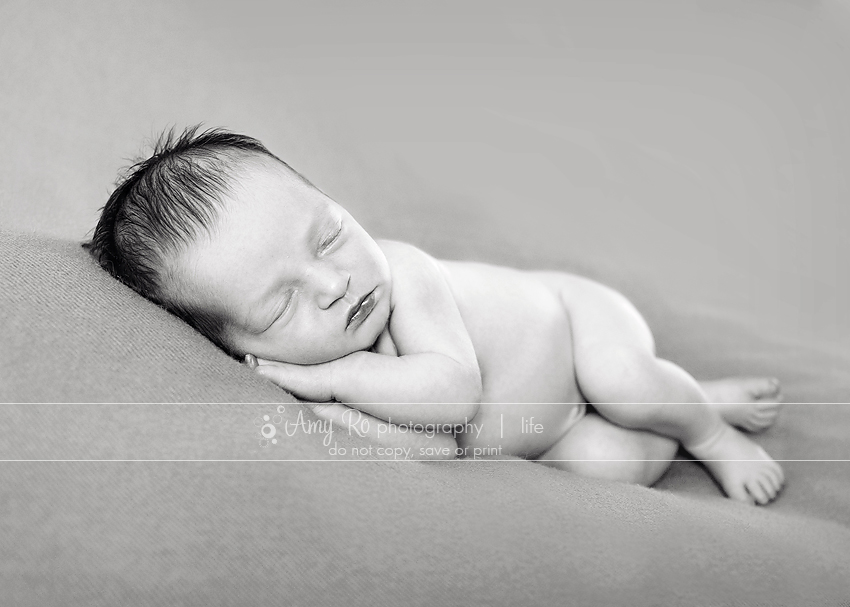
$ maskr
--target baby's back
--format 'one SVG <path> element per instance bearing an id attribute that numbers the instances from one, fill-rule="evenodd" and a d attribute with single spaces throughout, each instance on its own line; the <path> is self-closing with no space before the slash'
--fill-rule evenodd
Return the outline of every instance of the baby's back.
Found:
<path id="1" fill-rule="evenodd" d="M 559 273 L 531 272 L 472 262 L 440 261 L 475 349 L 483 381 L 483 403 L 474 423 L 485 425 L 480 437 L 465 435 L 458 438 L 462 446 L 502 445 L 502 454 L 526 455 L 540 452 L 563 434 L 572 418 L 573 407 L 566 404 L 583 402 L 576 381 L 573 362 L 569 319 L 560 292 L 569 285 L 569 275 Z"/>

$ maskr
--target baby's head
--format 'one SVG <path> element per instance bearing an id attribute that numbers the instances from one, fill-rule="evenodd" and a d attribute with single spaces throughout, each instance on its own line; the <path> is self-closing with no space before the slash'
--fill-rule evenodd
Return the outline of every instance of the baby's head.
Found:
<path id="1" fill-rule="evenodd" d="M 302 364 L 326 362 L 372 346 L 385 327 L 390 313 L 391 277 L 387 260 L 379 246 L 346 211 L 253 138 L 213 129 L 199 134 L 197 126 L 176 137 L 172 132 L 162 136 L 150 158 L 134 165 L 109 198 L 88 247 L 104 268 L 142 295 L 166 307 L 237 358 L 250 353 L 262 358 Z"/>

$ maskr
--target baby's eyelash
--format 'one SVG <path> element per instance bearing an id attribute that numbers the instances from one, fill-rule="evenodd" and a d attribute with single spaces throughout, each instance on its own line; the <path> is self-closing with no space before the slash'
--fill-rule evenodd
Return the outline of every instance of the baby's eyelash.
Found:
<path id="1" fill-rule="evenodd" d="M 327 248 L 338 238 L 341 233 L 342 229 L 341 221 L 331 234 L 324 239 L 319 247 L 323 250 Z"/>
<path id="2" fill-rule="evenodd" d="M 273 325 L 284 316 L 285 316 L 289 309 L 292 305 L 294 297 L 294 293 L 289 292 L 284 300 L 285 304 L 281 310 L 280 313 L 276 314 L 274 318 L 267 329 Z"/>

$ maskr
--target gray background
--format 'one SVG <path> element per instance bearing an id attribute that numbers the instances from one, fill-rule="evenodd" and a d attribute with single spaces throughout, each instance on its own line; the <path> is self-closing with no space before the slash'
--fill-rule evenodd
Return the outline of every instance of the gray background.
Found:
<path id="1" fill-rule="evenodd" d="M 0 227 L 82 239 L 93 226 L 117 173 L 162 127 L 202 122 L 252 134 L 356 214 L 375 235 L 413 241 L 439 256 L 464 256 L 497 262 L 520 257 L 533 241 L 528 259 L 573 257 L 601 274 L 625 276 L 655 288 L 659 297 L 686 309 L 715 310 L 770 335 L 847 351 L 850 340 L 847 227 L 850 220 L 846 171 L 850 157 L 850 7 L 835 1 L 618 2 L 372 2 L 294 3 L 273 7 L 261 3 L 153 2 L 0 3 Z M 445 230 L 422 231 L 416 217 L 445 216 Z M 462 245 L 468 231 L 491 234 L 486 244 Z M 393 216 L 394 202 L 405 199 L 405 218 Z"/>
<path id="2" fill-rule="evenodd" d="M 19 461 L 0 464 L 0 597 L 20 605 L 411 604 L 707 604 L 835 605 L 847 601 L 850 475 L 846 462 L 850 407 L 820 403 L 850 401 L 850 323 L 847 319 L 847 198 L 850 7 L 836 2 L 726 1 L 494 3 L 294 3 L 284 9 L 237 3 L 28 3 L 0 2 L 0 227 L 58 235 L 67 243 L 0 233 L 0 398 L 29 403 L 0 406 L 0 451 L 12 459 L 91 458 L 135 461 Z M 701 378 L 732 373 L 777 374 L 789 403 L 778 424 L 756 440 L 786 465 L 787 489 L 770 508 L 749 508 L 726 499 L 699 464 L 679 458 L 656 489 L 611 484 L 524 462 L 293 462 L 330 457 L 318 436 L 299 433 L 271 449 L 259 448 L 253 419 L 287 397 L 174 318 L 110 280 L 76 244 L 94 225 L 118 169 L 163 127 L 203 121 L 254 134 L 346 206 L 375 234 L 413 241 L 436 255 L 577 269 L 624 290 L 648 317 L 663 354 Z"/>

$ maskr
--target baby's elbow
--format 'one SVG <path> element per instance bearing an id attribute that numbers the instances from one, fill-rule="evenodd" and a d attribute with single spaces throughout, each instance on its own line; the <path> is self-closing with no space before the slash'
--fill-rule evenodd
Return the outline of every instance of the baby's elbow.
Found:
<path id="1" fill-rule="evenodd" d="M 482 400 L 483 392 L 483 387 L 479 368 L 466 370 L 465 376 L 461 383 L 462 389 L 456 402 L 456 408 L 453 413 L 456 418 L 455 423 L 465 423 L 473 419 L 478 412 Z"/>
<path id="2" fill-rule="evenodd" d="M 466 404 L 462 419 L 458 422 L 463 423 L 469 422 L 474 419 L 478 412 L 480 407 L 481 401 L 481 397 L 479 393 L 478 400 Z"/>
<path id="3" fill-rule="evenodd" d="M 478 406 L 482 402 L 483 396 L 483 382 L 480 369 L 477 365 L 470 371 L 470 384 L 472 387 L 472 395 L 471 401 L 475 403 L 475 410 L 477 413 Z"/>
<path id="4" fill-rule="evenodd" d="M 468 409 L 469 407 L 468 415 L 469 419 L 474 418 L 477 414 L 481 404 L 483 396 L 483 386 L 480 374 L 476 369 L 475 377 L 471 383 L 471 393 L 469 398 Z"/>
<path id="5" fill-rule="evenodd" d="M 478 412 L 480 405 L 480 400 L 477 402 L 470 402 L 466 401 L 462 402 L 452 403 L 451 410 L 445 418 L 444 423 L 455 425 L 461 425 L 472 421 Z"/>

